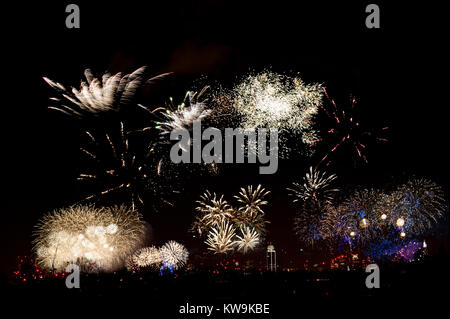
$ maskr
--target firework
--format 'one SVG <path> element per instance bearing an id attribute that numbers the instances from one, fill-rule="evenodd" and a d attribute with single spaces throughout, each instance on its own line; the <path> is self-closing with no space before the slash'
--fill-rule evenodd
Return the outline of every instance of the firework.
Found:
<path id="1" fill-rule="evenodd" d="M 334 234 L 338 226 L 333 219 L 337 213 L 336 209 L 331 205 L 335 194 L 339 189 L 331 188 L 331 184 L 337 177 L 333 174 L 328 176 L 325 172 L 322 173 L 310 167 L 309 173 L 307 173 L 303 179 L 303 184 L 297 183 L 293 183 L 293 188 L 287 189 L 294 198 L 292 202 L 298 202 L 301 206 L 294 219 L 294 230 L 300 240 L 308 245 L 314 245 L 315 243 L 324 239 L 329 239 L 331 235 L 330 232 Z"/>
<path id="2" fill-rule="evenodd" d="M 349 145 L 354 151 L 358 158 L 367 163 L 367 145 L 364 140 L 369 137 L 374 137 L 376 141 L 387 142 L 387 139 L 379 136 L 373 132 L 365 130 L 358 119 L 355 110 L 357 102 L 354 96 L 351 97 L 351 104 L 349 109 L 340 108 L 332 98 L 330 98 L 325 88 L 322 88 L 331 107 L 327 108 L 320 103 L 320 110 L 322 110 L 326 119 L 320 123 L 329 123 L 329 127 L 324 130 L 326 132 L 325 136 L 318 138 L 311 142 L 314 146 L 318 144 L 325 143 L 332 146 L 326 151 L 325 157 L 324 155 L 317 165 L 318 166 L 323 162 L 329 165 L 330 161 L 330 156 L 340 149 L 345 145 Z M 383 127 L 380 131 L 386 131 L 389 127 Z"/>
<path id="3" fill-rule="evenodd" d="M 219 197 L 214 193 L 212 196 L 208 190 L 201 197 L 201 201 L 196 202 L 200 205 L 196 209 L 201 215 L 196 217 L 191 230 L 198 233 L 200 236 L 206 235 L 205 242 L 210 250 L 218 254 L 225 254 L 232 251 L 236 248 L 245 253 L 249 250 L 252 250 L 258 243 L 262 241 L 261 237 L 265 230 L 265 226 L 268 222 L 264 218 L 264 212 L 262 207 L 268 203 L 264 198 L 271 192 L 265 190 L 260 184 L 256 188 L 249 186 L 246 188 L 242 188 L 238 195 L 234 197 L 240 205 L 234 208 L 225 200 L 223 195 Z M 241 230 L 241 237 L 235 233 L 237 229 Z"/>
<path id="4" fill-rule="evenodd" d="M 138 250 L 133 254 L 132 258 L 133 264 L 138 266 L 139 267 L 152 267 L 159 268 L 159 264 L 163 261 L 162 260 L 161 254 L 159 249 L 153 246 L 151 247 L 145 247 Z"/>
<path id="5" fill-rule="evenodd" d="M 235 228 L 228 221 L 224 221 L 219 225 L 211 228 L 208 234 L 208 236 L 205 242 L 209 247 L 207 248 L 217 254 L 225 254 L 230 251 L 234 249 L 235 242 L 233 239 L 235 235 Z"/>
<path id="6" fill-rule="evenodd" d="M 189 253 L 185 247 L 181 244 L 175 241 L 170 241 L 165 244 L 159 250 L 162 262 L 164 266 L 176 268 L 180 268 L 185 265 L 189 255 Z"/>
<path id="7" fill-rule="evenodd" d="M 201 235 L 210 227 L 217 226 L 226 220 L 232 218 L 234 210 L 233 209 L 224 198 L 223 195 L 219 197 L 214 193 L 213 196 L 208 190 L 201 196 L 201 200 L 196 202 L 200 205 L 195 209 L 203 215 L 197 218 L 192 229 L 197 232 Z"/>
<path id="8" fill-rule="evenodd" d="M 316 202 L 320 204 L 331 204 L 334 198 L 334 194 L 340 190 L 334 188 L 330 188 L 331 183 L 338 177 L 334 174 L 327 176 L 326 172 L 322 173 L 311 166 L 309 171 L 303 179 L 303 184 L 297 183 L 293 183 L 294 188 L 287 190 L 291 191 L 293 196 L 295 197 L 294 202 L 301 201 L 301 202 L 312 201 Z"/>
<path id="9" fill-rule="evenodd" d="M 318 106 L 322 97 L 321 86 L 317 84 L 311 85 L 305 85 L 301 79 L 297 78 L 293 78 L 269 72 L 265 72 L 257 75 L 250 75 L 234 88 L 234 106 L 241 115 L 243 127 L 250 129 L 261 127 L 274 128 L 293 131 L 308 132 L 312 131 L 311 124 L 311 119 L 316 114 Z M 304 141 L 308 143 L 311 136 L 310 133 L 304 135 Z"/>
<path id="10" fill-rule="evenodd" d="M 256 229 L 260 233 L 265 232 L 265 224 L 269 222 L 264 220 L 264 212 L 261 207 L 269 203 L 263 199 L 271 192 L 266 190 L 259 184 L 254 190 L 252 186 L 248 186 L 246 189 L 242 187 L 240 193 L 236 196 L 234 196 L 241 205 L 235 213 L 234 220 L 238 226 L 247 225 Z"/>
<path id="11" fill-rule="evenodd" d="M 420 178 L 422 179 L 412 179 L 403 185 L 399 186 L 396 192 L 398 200 L 401 204 L 399 208 L 392 214 L 392 219 L 400 230 L 410 234 L 421 235 L 431 230 L 433 226 L 437 224 L 438 220 L 443 217 L 447 208 L 445 203 L 444 192 L 440 186 L 428 179 Z"/>
<path id="12" fill-rule="evenodd" d="M 91 182 L 102 187 L 100 191 L 96 191 L 84 199 L 85 201 L 111 194 L 124 194 L 131 204 L 132 208 L 144 206 L 144 195 L 158 193 L 159 199 L 162 192 L 161 184 L 156 181 L 162 178 L 161 167 L 160 163 L 154 164 L 153 149 L 151 149 L 145 154 L 135 153 L 129 139 L 129 134 L 125 129 L 124 125 L 121 121 L 119 134 L 114 138 L 107 133 L 103 139 L 95 138 L 91 132 L 86 132 L 89 139 L 88 147 L 82 147 L 81 151 L 90 160 L 95 163 L 88 172 L 79 174 L 78 180 Z M 163 199 L 166 203 L 170 203 Z"/>
<path id="13" fill-rule="evenodd" d="M 242 227 L 240 228 L 241 234 L 243 236 L 236 235 L 236 239 L 235 244 L 236 245 L 238 250 L 244 252 L 242 253 L 247 253 L 247 251 L 252 250 L 260 243 L 260 237 L 258 232 L 254 229 L 252 229 L 248 227 Z"/>
<path id="14" fill-rule="evenodd" d="M 323 207 L 322 214 L 319 222 L 320 224 L 320 233 L 323 239 L 329 240 L 333 240 L 337 238 L 342 237 L 349 236 L 349 230 L 343 218 L 344 212 L 343 213 L 344 207 L 342 206 L 336 206 L 328 204 Z"/>
<path id="15" fill-rule="evenodd" d="M 272 72 L 264 72 L 256 75 L 249 75 L 233 88 L 231 95 L 234 108 L 241 118 L 240 126 L 244 129 L 252 129 L 262 128 L 277 129 L 279 133 L 280 142 L 280 156 L 286 156 L 288 152 L 286 140 L 288 136 L 293 136 L 307 146 L 317 139 L 316 133 L 313 127 L 313 120 L 318 110 L 318 106 L 322 98 L 322 94 L 321 85 L 317 84 L 309 85 L 305 84 L 300 78 L 277 74 Z"/>
<path id="16" fill-rule="evenodd" d="M 187 130 L 192 133 L 193 125 L 194 121 L 200 121 L 206 118 L 210 114 L 210 110 L 208 110 L 204 104 L 198 103 L 190 106 L 184 107 L 173 112 L 169 110 L 165 115 L 167 119 L 164 123 L 158 123 L 160 124 L 156 127 L 161 130 L 161 135 L 169 134 L 174 130 Z"/>
<path id="17" fill-rule="evenodd" d="M 96 208 L 92 206 L 75 206 L 64 209 L 56 210 L 42 219 L 37 226 L 36 237 L 34 241 L 34 248 L 39 266 L 49 270 L 64 271 L 66 266 L 71 263 L 80 265 L 84 271 L 101 271 L 110 272 L 123 267 L 127 256 L 144 245 L 146 228 L 138 213 L 123 206 L 117 206 L 109 208 Z"/>
<path id="18" fill-rule="evenodd" d="M 107 73 L 103 74 L 102 79 L 95 78 L 90 70 L 86 69 L 84 73 L 87 82 L 83 81 L 79 90 L 74 88 L 70 91 L 65 88 L 62 84 L 55 82 L 45 77 L 43 79 L 60 94 L 61 98 L 50 98 L 55 101 L 60 105 L 48 107 L 72 116 L 82 117 L 86 115 L 98 115 L 107 112 L 113 111 L 118 112 L 124 105 L 128 105 L 133 100 L 137 90 L 145 81 L 144 77 L 145 67 L 141 67 L 132 73 L 122 76 L 122 72 L 114 75 Z M 148 83 L 164 77 L 169 73 L 156 76 L 146 81 Z"/>
<path id="19" fill-rule="evenodd" d="M 402 197 L 402 193 L 398 191 L 395 191 L 389 194 L 384 193 L 380 193 L 380 196 L 378 197 L 375 209 L 375 214 L 372 220 L 373 224 L 380 230 L 389 229 L 389 230 L 396 225 L 397 220 L 401 217 L 399 213 L 403 204 Z"/>
<path id="20" fill-rule="evenodd" d="M 139 105 L 139 106 L 151 114 L 152 116 L 157 118 L 155 127 L 160 130 L 160 134 L 164 141 L 164 142 L 168 142 L 163 138 L 169 135 L 174 130 L 186 130 L 192 133 L 194 122 L 203 120 L 209 117 L 212 111 L 206 106 L 206 100 L 201 99 L 209 87 L 205 87 L 199 92 L 188 91 L 185 96 L 184 101 L 180 104 L 176 106 L 173 104 L 173 100 L 171 97 L 165 108 L 161 107 L 150 110 L 147 106 Z M 142 130 L 148 130 L 153 127 L 147 127 Z"/>
<path id="21" fill-rule="evenodd" d="M 161 155 L 161 163 L 165 166 L 171 167 L 171 173 L 173 174 L 181 168 L 184 172 L 188 171 L 192 171 L 196 173 L 205 171 L 209 174 L 217 175 L 219 171 L 219 166 L 215 163 L 206 163 L 202 162 L 200 166 L 175 166 L 170 158 L 166 155 L 171 153 L 164 147 L 168 145 L 172 146 L 174 142 L 170 140 L 170 132 L 177 130 L 186 130 L 190 133 L 187 145 L 183 143 L 179 144 L 183 151 L 190 151 L 186 148 L 192 146 L 192 134 L 194 122 L 207 120 L 211 119 L 212 111 L 206 103 L 206 99 L 202 99 L 209 87 L 205 86 L 200 92 L 187 91 L 183 102 L 175 106 L 171 97 L 165 107 L 159 107 L 152 110 L 145 106 L 139 104 L 139 106 L 151 115 L 154 125 L 138 130 L 143 132 L 150 131 L 156 128 L 159 133 L 159 139 L 151 144 L 149 148 L 153 148 L 158 147 L 165 155 Z"/>
<path id="22" fill-rule="evenodd" d="M 324 238 L 322 226 L 322 218 L 323 210 L 319 206 L 315 205 L 304 205 L 297 213 L 294 219 L 294 231 L 300 241 L 310 246 L 314 246 L 318 242 L 323 240 Z"/>
<path id="23" fill-rule="evenodd" d="M 354 192 L 342 205 L 340 210 L 341 214 L 339 221 L 342 225 L 341 229 L 342 231 L 341 236 L 345 238 L 351 237 L 355 242 L 362 243 L 370 240 L 381 234 L 377 232 L 376 223 L 373 221 L 377 219 L 377 204 L 382 194 L 381 192 L 371 189 L 362 189 Z"/>

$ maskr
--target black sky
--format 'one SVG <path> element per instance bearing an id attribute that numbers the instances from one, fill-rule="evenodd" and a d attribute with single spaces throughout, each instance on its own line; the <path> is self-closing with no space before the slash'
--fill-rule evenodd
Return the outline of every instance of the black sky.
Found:
<path id="1" fill-rule="evenodd" d="M 65 84 L 77 86 L 85 68 L 91 68 L 98 73 L 108 70 L 129 72 L 142 65 L 148 65 L 153 73 L 176 72 L 175 83 L 167 89 L 172 94 L 189 89 L 188 84 L 201 75 L 226 83 L 251 70 L 270 69 L 281 72 L 300 72 L 306 82 L 323 82 L 334 95 L 343 100 L 351 93 L 358 95 L 364 119 L 369 126 L 389 125 L 390 144 L 374 145 L 370 152 L 369 165 L 354 169 L 352 165 L 340 165 L 337 170 L 343 184 L 379 185 L 407 175 L 429 176 L 448 189 L 447 144 L 446 88 L 442 78 L 446 66 L 443 32 L 439 10 L 432 6 L 415 6 L 407 2 L 393 4 L 386 1 L 377 1 L 381 8 L 381 30 L 368 30 L 364 26 L 366 1 L 338 3 L 321 1 L 270 2 L 206 1 L 164 1 L 132 1 L 113 3 L 109 1 L 77 1 L 81 10 L 81 29 L 65 29 L 65 6 L 71 2 L 53 3 L 18 3 L 2 5 L 3 56 L 2 135 L 3 200 L 7 202 L 1 206 L 3 221 L 2 242 L 6 247 L 1 270 L 9 269 L 14 257 L 29 253 L 32 227 L 43 213 L 58 207 L 69 205 L 79 198 L 80 187 L 75 180 L 78 170 L 77 128 L 75 123 L 47 110 L 48 98 L 52 93 L 41 77 L 46 76 Z M 153 223 L 158 240 L 170 239 L 186 229 L 192 218 L 192 202 L 208 183 L 227 193 L 229 197 L 244 184 L 261 181 L 278 188 L 273 195 L 273 205 L 268 211 L 272 240 L 283 247 L 294 240 L 290 230 L 294 209 L 286 203 L 282 190 L 296 176 L 301 176 L 308 163 L 289 162 L 280 166 L 279 175 L 260 179 L 252 175 L 243 181 L 239 169 L 218 180 L 190 180 L 188 190 L 179 200 L 179 207 L 187 207 L 184 211 L 169 209 L 147 218 Z M 168 216 L 176 216 L 176 221 L 167 222 Z"/>

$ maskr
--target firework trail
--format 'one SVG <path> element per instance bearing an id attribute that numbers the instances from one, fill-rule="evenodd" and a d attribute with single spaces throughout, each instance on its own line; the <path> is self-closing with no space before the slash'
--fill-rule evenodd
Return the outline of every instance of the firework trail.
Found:
<path id="1" fill-rule="evenodd" d="M 122 76 L 122 72 L 114 75 L 106 72 L 101 79 L 95 78 L 90 70 L 86 69 L 84 73 L 87 81 L 82 81 L 79 90 L 72 88 L 69 92 L 62 84 L 53 81 L 45 77 L 43 79 L 61 96 L 58 98 L 52 97 L 51 100 L 56 102 L 60 105 L 48 107 L 72 116 L 81 117 L 88 115 L 98 115 L 103 113 L 112 111 L 117 112 L 124 106 L 130 104 L 133 100 L 138 89 L 142 86 L 144 82 L 149 83 L 165 77 L 170 73 L 161 74 L 146 81 L 144 77 L 146 67 L 142 67 L 129 74 Z"/>
<path id="2" fill-rule="evenodd" d="M 138 213 L 123 206 L 118 206 L 107 208 L 96 208 L 92 206 L 75 206 L 55 211 L 41 219 L 36 228 L 33 250 L 36 254 L 38 265 L 46 269 L 55 270 L 59 272 L 64 271 L 66 266 L 71 263 L 80 265 L 83 271 L 92 272 L 104 271 L 109 272 L 122 268 L 127 257 L 137 249 L 143 246 L 145 239 L 145 225 Z"/>
<path id="3" fill-rule="evenodd" d="M 188 259 L 189 253 L 185 247 L 181 244 L 175 241 L 170 241 L 165 244 L 159 250 L 163 266 L 176 268 L 180 268 L 184 266 Z"/>
<path id="4" fill-rule="evenodd" d="M 334 174 L 327 176 L 326 172 L 321 172 L 316 169 L 314 169 L 311 166 L 308 174 L 307 172 L 303 180 L 303 184 L 297 183 L 293 183 L 294 188 L 288 188 L 288 190 L 292 192 L 291 195 L 295 197 L 294 202 L 299 202 L 313 201 L 319 203 L 327 204 L 331 204 L 334 198 L 334 194 L 340 190 L 336 188 L 330 188 L 331 183 L 338 177 Z"/>
<path id="5" fill-rule="evenodd" d="M 351 102 L 350 109 L 346 109 L 338 106 L 334 100 L 330 98 L 325 88 L 322 88 L 325 95 L 331 107 L 326 107 L 319 103 L 320 110 L 322 110 L 328 120 L 329 126 L 326 130 L 326 135 L 311 142 L 315 146 L 322 143 L 326 143 L 331 145 L 326 154 L 319 162 L 316 167 L 323 163 L 327 166 L 330 164 L 330 156 L 345 145 L 350 145 L 358 157 L 367 163 L 367 144 L 363 141 L 365 138 L 373 136 L 378 141 L 387 142 L 387 139 L 382 137 L 377 136 L 372 132 L 365 130 L 362 126 L 356 115 L 355 109 L 357 102 L 355 97 L 351 95 Z M 380 131 L 386 131 L 389 127 L 383 127 Z"/>
<path id="6" fill-rule="evenodd" d="M 220 225 L 210 228 L 207 238 L 205 242 L 209 247 L 207 248 L 212 251 L 216 254 L 225 254 L 229 252 L 234 250 L 235 240 L 234 242 L 235 231 L 235 227 L 227 221 L 223 221 Z"/>

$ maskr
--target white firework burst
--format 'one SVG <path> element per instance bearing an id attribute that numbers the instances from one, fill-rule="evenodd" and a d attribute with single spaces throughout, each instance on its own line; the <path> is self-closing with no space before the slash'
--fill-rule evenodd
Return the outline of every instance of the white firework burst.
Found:
<path id="1" fill-rule="evenodd" d="M 260 238 L 259 234 L 256 230 L 249 227 L 241 227 L 240 231 L 242 236 L 236 235 L 237 240 L 235 242 L 235 246 L 236 244 L 238 250 L 246 254 L 249 250 L 253 250 L 260 242 Z"/>
<path id="2" fill-rule="evenodd" d="M 294 78 L 270 72 L 264 72 L 257 75 L 250 75 L 234 88 L 233 93 L 234 106 L 238 112 L 242 117 L 241 125 L 247 129 L 252 129 L 264 127 L 269 128 L 276 128 L 280 131 L 286 131 L 300 133 L 303 143 L 310 144 L 316 139 L 316 134 L 312 127 L 312 119 L 318 111 L 318 107 L 322 98 L 322 88 L 320 84 L 307 85 L 299 78 Z"/>
<path id="3" fill-rule="evenodd" d="M 264 232 L 265 228 L 265 224 L 269 222 L 264 220 L 265 213 L 261 207 L 269 203 L 264 199 L 271 191 L 266 191 L 260 184 L 254 189 L 251 185 L 246 188 L 248 189 L 242 188 L 240 192 L 237 196 L 234 196 L 241 205 L 235 214 L 235 218 L 236 222 L 240 225 L 249 225 L 255 228 L 260 232 Z"/>
<path id="4" fill-rule="evenodd" d="M 34 241 L 34 248 L 37 258 L 37 262 L 41 267 L 51 270 L 64 271 L 66 266 L 71 263 L 80 265 L 85 272 L 100 271 L 110 272 L 123 267 L 127 256 L 144 245 L 146 228 L 138 213 L 123 206 L 117 206 L 109 208 L 96 208 L 92 206 L 75 206 L 64 209 L 56 210 L 42 219 L 37 226 L 36 237 Z"/>
<path id="5" fill-rule="evenodd" d="M 263 209 L 262 211 L 261 206 L 265 205 L 269 202 L 263 199 L 271 192 L 264 189 L 260 183 L 254 190 L 252 185 L 248 186 L 247 189 L 241 188 L 238 196 L 234 196 L 237 200 L 239 202 L 243 205 L 241 210 L 248 211 L 250 215 L 258 212 L 264 214 Z"/>
<path id="6" fill-rule="evenodd" d="M 193 128 L 194 121 L 200 121 L 204 119 L 210 115 L 211 110 L 207 109 L 206 105 L 202 103 L 197 103 L 190 106 L 183 107 L 178 109 L 174 111 L 167 110 L 164 114 L 166 121 L 162 122 L 158 122 L 157 128 L 161 130 L 161 135 L 170 134 L 171 131 L 176 130 L 187 130 L 191 132 Z"/>
<path id="7" fill-rule="evenodd" d="M 61 84 L 53 81 L 45 77 L 43 79 L 53 88 L 62 96 L 58 98 L 54 97 L 50 99 L 57 102 L 59 106 L 51 106 L 50 108 L 72 116 L 82 117 L 86 115 L 97 115 L 106 112 L 115 111 L 119 111 L 121 107 L 130 103 L 135 96 L 137 89 L 145 82 L 144 77 L 145 67 L 141 67 L 130 74 L 123 75 L 120 72 L 113 75 L 109 73 L 105 73 L 101 79 L 95 78 L 90 70 L 86 69 L 84 73 L 87 81 L 82 81 L 79 90 L 75 88 L 68 90 Z M 164 77 L 170 73 L 165 73 L 152 78 L 146 81 L 148 83 Z"/>
<path id="8" fill-rule="evenodd" d="M 188 91 L 182 103 L 176 106 L 173 104 L 173 100 L 171 97 L 169 103 L 167 103 L 166 107 L 159 107 L 152 110 L 145 106 L 140 104 L 138 106 L 145 110 L 154 117 L 156 117 L 155 126 L 160 132 L 161 138 L 162 138 L 168 135 L 174 130 L 188 130 L 190 133 L 193 129 L 194 122 L 203 120 L 209 117 L 212 111 L 206 104 L 206 100 L 201 100 L 201 98 L 205 93 L 209 87 L 205 87 L 199 92 Z M 151 127 L 147 127 L 142 130 L 144 131 L 153 129 Z"/>
<path id="9" fill-rule="evenodd" d="M 163 266 L 178 268 L 184 266 L 188 259 L 189 253 L 185 247 L 181 244 L 175 241 L 169 241 L 160 248 L 160 253 Z"/>
<path id="10" fill-rule="evenodd" d="M 334 188 L 330 188 L 331 183 L 338 177 L 334 174 L 327 176 L 326 172 L 321 173 L 321 172 L 317 170 L 310 167 L 309 171 L 303 179 L 303 184 L 297 183 L 293 183 L 294 188 L 288 188 L 288 190 L 292 192 L 291 195 L 295 196 L 294 202 L 299 201 L 305 202 L 308 201 L 312 201 L 321 204 L 331 204 L 334 198 L 334 194 L 340 190 Z"/>
<path id="11" fill-rule="evenodd" d="M 224 198 L 222 194 L 219 198 L 215 193 L 211 194 L 208 190 L 201 196 L 201 200 L 196 202 L 200 205 L 195 209 L 203 215 L 197 217 L 193 227 L 193 231 L 197 231 L 201 235 L 208 228 L 217 226 L 233 217 L 233 209 Z"/>
<path id="12" fill-rule="evenodd" d="M 151 247 L 145 247 L 138 250 L 133 254 L 132 258 L 133 264 L 138 266 L 141 267 L 158 267 L 162 261 L 162 259 L 161 254 L 159 249 L 153 246 Z"/>
<path id="13" fill-rule="evenodd" d="M 235 243 L 233 239 L 235 235 L 235 229 L 227 220 L 219 225 L 211 228 L 208 234 L 208 236 L 205 242 L 209 247 L 207 248 L 217 254 L 225 254 L 228 252 L 233 250 Z"/>

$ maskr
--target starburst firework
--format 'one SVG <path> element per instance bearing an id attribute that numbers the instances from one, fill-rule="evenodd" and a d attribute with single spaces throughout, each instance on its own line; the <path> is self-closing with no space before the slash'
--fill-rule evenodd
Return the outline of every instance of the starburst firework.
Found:
<path id="1" fill-rule="evenodd" d="M 238 250 L 244 252 L 242 253 L 246 253 L 250 250 L 253 250 L 260 242 L 260 238 L 259 234 L 256 230 L 249 227 L 240 227 L 241 235 L 242 236 L 236 235 L 236 239 L 235 244 L 236 245 Z"/>
<path id="2" fill-rule="evenodd" d="M 225 221 L 220 224 L 211 228 L 208 234 L 208 236 L 205 242 L 209 247 L 207 248 L 217 254 L 225 254 L 230 251 L 234 250 L 235 241 L 232 239 L 235 235 L 235 228 L 227 221 Z"/>
<path id="3" fill-rule="evenodd" d="M 437 224 L 438 220 L 443 217 L 447 208 L 444 197 L 444 193 L 441 187 L 429 179 L 421 178 L 419 179 L 412 179 L 400 186 L 397 190 L 398 197 L 401 204 L 399 208 L 393 215 L 398 227 L 410 234 L 424 234 L 430 230 L 433 226 Z M 399 218 L 403 220 L 403 223 L 399 222 Z"/>
<path id="4" fill-rule="evenodd" d="M 334 194 L 340 190 L 334 188 L 330 188 L 331 183 L 338 177 L 334 174 L 327 176 L 326 172 L 321 172 L 317 170 L 310 167 L 309 173 L 307 173 L 303 179 L 303 184 L 297 183 L 293 183 L 294 188 L 288 188 L 289 191 L 291 191 L 293 196 L 295 197 L 294 202 L 301 201 L 301 202 L 312 201 L 316 202 L 320 204 L 331 204 L 334 198 Z"/>
<path id="5" fill-rule="evenodd" d="M 175 241 L 169 241 L 161 247 L 159 251 L 160 253 L 163 266 L 178 268 L 184 266 L 188 259 L 189 253 L 185 247 L 181 244 Z"/>
<path id="6" fill-rule="evenodd" d="M 377 203 L 383 193 L 373 189 L 362 189 L 354 192 L 342 205 L 340 210 L 341 214 L 339 221 L 342 226 L 341 228 L 342 232 L 340 235 L 347 238 L 352 237 L 356 242 L 363 243 L 372 240 L 377 234 L 377 230 L 373 221 L 377 218 Z"/>
<path id="7" fill-rule="evenodd" d="M 88 181 L 101 186 L 101 191 L 95 191 L 90 195 L 84 199 L 89 200 L 107 195 L 112 193 L 125 195 L 133 208 L 144 205 L 144 195 L 158 194 L 158 197 L 164 192 L 157 180 L 162 179 L 161 167 L 161 163 L 155 161 L 153 149 L 151 149 L 144 154 L 135 152 L 136 148 L 133 149 L 129 139 L 129 133 L 125 129 L 124 125 L 121 121 L 119 134 L 115 138 L 106 133 L 104 138 L 95 138 L 92 133 L 86 132 L 89 139 L 89 146 L 92 150 L 85 147 L 81 148 L 82 153 L 87 156 L 90 161 L 95 162 L 94 167 L 91 167 L 88 172 L 80 174 L 78 180 L 83 181 Z M 171 203 L 163 199 L 164 202 Z"/>
<path id="8" fill-rule="evenodd" d="M 242 188 L 240 192 L 237 196 L 234 196 L 241 205 L 236 211 L 233 219 L 238 226 L 248 225 L 249 226 L 256 229 L 259 233 L 263 233 L 265 230 L 265 226 L 268 222 L 264 218 L 265 213 L 261 207 L 269 203 L 264 199 L 271 191 L 266 191 L 260 184 L 254 189 L 251 185 L 246 188 L 248 189 Z"/>
<path id="9" fill-rule="evenodd" d="M 365 129 L 361 124 L 357 117 L 355 110 L 357 102 L 355 97 L 351 95 L 351 104 L 349 109 L 338 106 L 334 100 L 330 98 L 325 88 L 322 88 L 331 107 L 326 107 L 320 103 L 320 108 L 325 116 L 325 120 L 321 121 L 321 123 L 329 123 L 327 128 L 325 130 L 326 134 L 322 137 L 315 139 L 312 143 L 314 146 L 325 143 L 327 146 L 326 154 L 322 157 L 317 166 L 324 162 L 328 166 L 330 163 L 330 157 L 345 145 L 349 145 L 353 150 L 356 155 L 366 163 L 368 162 L 367 155 L 367 144 L 365 140 L 371 137 L 375 138 L 376 141 L 387 142 L 386 138 L 380 136 L 374 132 Z M 386 131 L 389 127 L 383 127 L 380 131 Z M 327 145 L 331 145 L 329 149 Z"/>
<path id="10" fill-rule="evenodd" d="M 201 200 L 196 202 L 200 205 L 195 209 L 203 215 L 197 217 L 192 228 L 193 231 L 197 231 L 200 235 L 204 234 L 206 230 L 210 227 L 214 227 L 229 219 L 233 217 L 233 209 L 224 198 L 222 194 L 219 198 L 215 193 L 211 194 L 208 190 L 201 196 Z"/>

